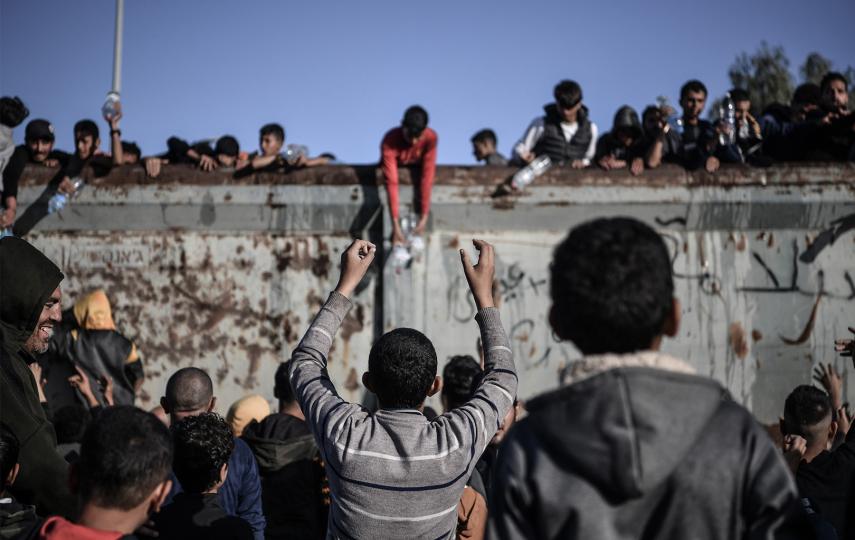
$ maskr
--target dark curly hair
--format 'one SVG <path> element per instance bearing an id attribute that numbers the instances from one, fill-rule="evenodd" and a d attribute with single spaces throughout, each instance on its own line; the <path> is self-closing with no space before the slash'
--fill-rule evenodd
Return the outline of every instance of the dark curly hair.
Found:
<path id="1" fill-rule="evenodd" d="M 482 370 L 478 362 L 471 355 L 458 355 L 450 358 L 443 370 L 443 379 L 442 396 L 446 398 L 449 409 L 460 407 L 468 401 L 472 394 L 472 387 L 473 381 Z"/>
<path id="2" fill-rule="evenodd" d="M 369 354 L 369 369 L 375 384 L 374 390 L 382 408 L 416 408 L 423 403 L 437 373 L 437 356 L 431 341 L 419 331 L 408 328 L 398 328 L 383 335 L 372 347 Z"/>
<path id="3" fill-rule="evenodd" d="M 786 434 L 795 434 L 803 437 L 810 443 L 814 441 L 821 430 L 816 429 L 828 418 L 833 416 L 832 405 L 829 395 L 820 389 L 810 385 L 799 385 L 788 396 L 785 401 L 782 430 Z"/>
<path id="4" fill-rule="evenodd" d="M 203 493 L 219 482 L 221 467 L 228 462 L 234 448 L 234 438 L 228 425 L 222 417 L 215 413 L 208 412 L 185 418 L 171 427 L 175 450 L 173 470 L 184 491 L 190 493 Z"/>
<path id="5" fill-rule="evenodd" d="M 629 353 L 649 348 L 656 337 L 662 334 L 666 320 L 672 310 L 674 289 L 670 259 L 664 241 L 652 228 L 633 218 L 601 218 L 579 225 L 556 247 L 551 266 L 551 294 L 553 305 L 550 320 L 559 338 L 571 340 L 583 354 Z"/>

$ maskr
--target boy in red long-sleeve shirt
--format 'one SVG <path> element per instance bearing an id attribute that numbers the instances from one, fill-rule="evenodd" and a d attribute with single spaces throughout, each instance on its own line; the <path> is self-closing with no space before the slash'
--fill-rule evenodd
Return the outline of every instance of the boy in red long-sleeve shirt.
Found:
<path id="1" fill-rule="evenodd" d="M 406 241 L 399 220 L 398 173 L 398 165 L 416 165 L 421 163 L 422 169 L 420 180 L 421 203 L 419 210 L 419 221 L 412 233 L 423 236 L 429 213 L 431 190 L 435 174 L 438 138 L 436 132 L 427 127 L 429 114 L 422 107 L 415 105 L 406 110 L 400 127 L 394 128 L 386 133 L 381 144 L 381 165 L 385 180 L 393 228 L 392 245 L 403 245 Z"/>

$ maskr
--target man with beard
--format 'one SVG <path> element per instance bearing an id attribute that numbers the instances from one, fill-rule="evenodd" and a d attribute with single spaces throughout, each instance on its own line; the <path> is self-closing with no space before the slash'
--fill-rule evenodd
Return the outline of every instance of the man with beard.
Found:
<path id="1" fill-rule="evenodd" d="M 50 260 L 27 242 L 13 237 L 0 238 L 0 422 L 5 423 L 20 441 L 20 473 L 12 490 L 17 500 L 36 505 L 40 515 L 51 514 L 69 515 L 73 510 L 73 500 L 68 491 L 66 463 L 56 450 L 56 439 L 53 427 L 46 417 L 38 395 L 37 384 L 28 366 L 35 362 L 35 356 L 46 351 L 56 323 L 60 321 L 61 280 L 65 277 Z"/>

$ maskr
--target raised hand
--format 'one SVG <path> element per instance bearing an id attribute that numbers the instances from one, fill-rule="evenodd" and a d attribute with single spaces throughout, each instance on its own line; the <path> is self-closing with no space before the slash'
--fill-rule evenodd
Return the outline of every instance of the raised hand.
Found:
<path id="1" fill-rule="evenodd" d="M 853 365 L 855 368 L 855 339 L 841 339 L 835 340 L 835 349 L 842 357 L 848 357 L 853 359 Z M 855 328 L 849 326 L 848 329 L 851 333 L 855 334 Z"/>
<path id="2" fill-rule="evenodd" d="M 796 435 L 785 435 L 783 442 L 783 450 L 784 458 L 792 472 L 795 473 L 806 451 L 806 440 L 800 436 Z"/>
<path id="3" fill-rule="evenodd" d="M 842 405 L 842 377 L 830 363 L 825 365 L 820 364 L 814 369 L 813 376 L 814 380 L 818 382 L 825 390 L 831 398 L 833 409 L 839 409 Z"/>
<path id="4" fill-rule="evenodd" d="M 68 379 L 69 384 L 80 391 L 91 407 L 95 407 L 100 405 L 92 390 L 89 379 L 85 372 L 76 364 L 74 366 L 77 374 L 70 377 Z"/>
<path id="5" fill-rule="evenodd" d="M 369 241 L 357 239 L 342 253 L 341 262 L 341 275 L 337 286 L 336 291 L 349 298 L 366 273 L 372 262 L 376 253 L 376 246 Z"/>
<path id="6" fill-rule="evenodd" d="M 466 251 L 461 248 L 460 253 L 465 275 L 470 289 L 474 295 L 476 304 L 479 310 L 488 307 L 494 307 L 493 297 L 492 293 L 495 269 L 494 250 L 493 246 L 485 241 L 476 239 L 472 241 L 479 254 L 479 261 L 473 266 Z"/>

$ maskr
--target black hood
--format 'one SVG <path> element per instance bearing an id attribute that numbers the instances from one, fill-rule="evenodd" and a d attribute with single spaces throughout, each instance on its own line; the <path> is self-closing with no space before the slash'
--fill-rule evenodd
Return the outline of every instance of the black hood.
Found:
<path id="1" fill-rule="evenodd" d="M 276 471 L 292 463 L 299 461 L 314 459 L 318 452 L 314 439 L 309 430 L 306 422 L 290 415 L 280 414 L 270 414 L 260 422 L 254 420 L 246 426 L 241 438 L 250 446 L 257 460 L 260 471 L 264 474 Z"/>
<path id="2" fill-rule="evenodd" d="M 618 109 L 614 117 L 612 131 L 614 132 L 621 128 L 629 130 L 633 135 L 633 139 L 636 140 L 641 137 L 642 127 L 637 113 L 632 107 L 625 105 Z"/>
<path id="3" fill-rule="evenodd" d="M 5 346 L 20 347 L 32 333 L 36 327 L 43 307 L 52 293 L 64 278 L 63 274 L 55 264 L 37 249 L 25 241 L 15 237 L 5 237 L 0 240 L 0 333 Z"/>
<path id="4" fill-rule="evenodd" d="M 623 367 L 609 370 L 533 400 L 526 406 L 530 413 L 521 423 L 526 423 L 546 454 L 560 467 L 564 467 L 585 478 L 612 500 L 623 501 L 639 497 L 666 478 L 682 461 L 728 394 L 717 382 L 706 378 L 644 367 Z"/>

